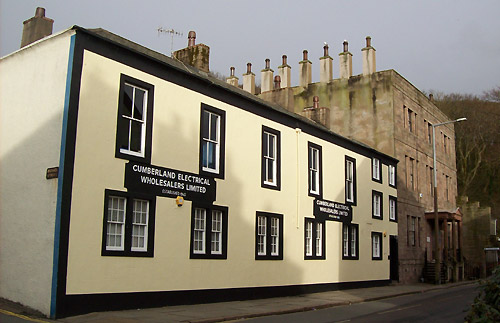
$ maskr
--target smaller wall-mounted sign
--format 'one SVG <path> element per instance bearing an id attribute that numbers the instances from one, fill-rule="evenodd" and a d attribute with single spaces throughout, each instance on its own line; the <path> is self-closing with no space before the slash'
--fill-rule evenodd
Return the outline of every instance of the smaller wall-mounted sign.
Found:
<path id="1" fill-rule="evenodd" d="M 313 203 L 314 203 L 313 213 L 315 217 L 321 220 L 325 220 L 336 221 L 346 223 L 350 223 L 352 220 L 352 206 L 348 205 L 342 203 L 331 201 L 319 199 L 315 199 Z"/>
<path id="2" fill-rule="evenodd" d="M 151 165 L 142 164 L 134 162 L 128 162 L 125 167 L 125 186 L 129 191 L 146 193 L 158 196 L 162 196 L 174 198 L 181 197 L 186 200 L 201 202 L 212 203 L 216 198 L 216 183 L 214 178 L 199 175 L 182 171 Z"/>

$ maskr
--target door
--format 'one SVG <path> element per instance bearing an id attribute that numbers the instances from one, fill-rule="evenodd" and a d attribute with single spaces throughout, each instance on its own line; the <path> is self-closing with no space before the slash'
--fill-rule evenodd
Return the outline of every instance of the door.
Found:
<path id="1" fill-rule="evenodd" d="M 390 253 L 389 257 L 390 263 L 390 279 L 392 280 L 399 281 L 399 274 L 398 247 L 398 237 L 396 236 L 390 235 Z"/>

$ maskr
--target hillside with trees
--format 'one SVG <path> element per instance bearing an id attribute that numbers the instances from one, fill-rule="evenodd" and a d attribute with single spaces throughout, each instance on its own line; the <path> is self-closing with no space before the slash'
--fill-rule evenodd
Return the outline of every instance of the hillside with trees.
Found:
<path id="1" fill-rule="evenodd" d="M 492 206 L 492 215 L 496 218 L 500 218 L 500 86 L 486 92 L 481 96 L 461 94 L 450 94 L 434 93 L 434 101 L 437 106 L 452 119 L 466 117 L 468 121 L 455 124 L 457 172 L 458 190 L 459 196 L 468 196 L 470 201 L 478 201 L 484 206 Z"/>

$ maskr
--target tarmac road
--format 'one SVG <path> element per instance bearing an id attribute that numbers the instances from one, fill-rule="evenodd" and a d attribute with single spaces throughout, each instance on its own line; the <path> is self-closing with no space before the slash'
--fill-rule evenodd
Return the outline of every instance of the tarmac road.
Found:
<path id="1" fill-rule="evenodd" d="M 464 322 L 464 318 L 478 292 L 478 285 L 473 284 L 446 289 L 434 290 L 429 292 L 396 297 L 382 300 L 360 303 L 329 308 L 320 310 L 274 316 L 263 317 L 244 321 L 250 323 L 272 323 L 315 322 L 319 323 L 342 322 L 452 322 Z"/>

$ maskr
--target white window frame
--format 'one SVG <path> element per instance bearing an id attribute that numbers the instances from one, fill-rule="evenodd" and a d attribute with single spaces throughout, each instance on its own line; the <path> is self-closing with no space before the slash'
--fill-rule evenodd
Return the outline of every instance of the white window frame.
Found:
<path id="1" fill-rule="evenodd" d="M 382 196 L 380 193 L 376 192 L 375 191 L 372 195 L 372 199 L 373 217 L 376 218 L 382 218 Z"/>
<path id="2" fill-rule="evenodd" d="M 350 240 L 350 245 L 351 251 L 350 256 L 353 257 L 357 257 L 357 234 L 359 227 L 355 226 L 350 226 L 351 231 Z"/>
<path id="3" fill-rule="evenodd" d="M 119 256 L 142 257 L 154 257 L 154 245 L 153 241 L 155 232 L 155 217 L 156 201 L 155 197 L 138 193 L 129 193 L 121 191 L 106 189 L 104 195 L 104 203 L 102 239 L 101 250 L 101 256 Z"/>
<path id="4" fill-rule="evenodd" d="M 350 160 L 346 160 L 346 175 L 347 173 L 346 180 L 346 202 L 354 202 L 354 163 Z"/>
<path id="5" fill-rule="evenodd" d="M 203 124 L 202 126 L 204 127 L 208 126 L 207 132 L 209 138 L 205 138 L 202 134 L 202 144 L 204 147 L 204 151 L 205 155 L 202 157 L 202 161 L 206 161 L 206 165 L 203 164 L 202 167 L 203 171 L 205 171 L 218 174 L 220 166 L 220 144 L 221 126 L 220 128 L 221 117 L 220 115 L 211 111 L 205 110 L 204 109 L 203 113 L 208 115 L 208 125 Z M 209 167 L 209 150 L 210 144 L 213 144 L 215 148 L 215 168 Z M 216 138 L 211 138 L 212 128 L 212 118 L 217 118 L 215 123 L 216 129 Z"/>
<path id="6" fill-rule="evenodd" d="M 132 222 L 132 242 L 131 251 L 148 251 L 148 242 L 149 208 L 149 201 L 140 199 L 133 199 Z M 135 247 L 133 246 L 134 242 L 134 237 L 136 237 L 143 240 L 143 245 Z M 136 217 L 139 213 L 143 215 L 145 219 L 145 222 L 137 222 Z M 134 228 L 141 228 L 144 230 L 142 235 L 134 234 Z M 141 206 L 140 211 L 136 209 L 139 202 Z M 145 204 L 146 209 L 145 210 L 142 208 Z"/>
<path id="7" fill-rule="evenodd" d="M 389 220 L 396 221 L 396 209 L 397 211 L 396 205 L 397 201 L 395 200 L 397 199 L 389 198 Z"/>
<path id="8" fill-rule="evenodd" d="M 381 235 L 377 234 L 373 234 L 372 237 L 372 258 L 381 258 Z"/>
<path id="9" fill-rule="evenodd" d="M 320 165 L 319 160 L 320 156 L 319 149 L 315 148 L 316 147 L 309 146 L 309 155 L 311 167 L 310 165 L 309 170 L 309 181 L 310 193 L 312 194 L 316 194 L 316 195 L 320 193 L 320 182 L 319 184 L 320 176 Z"/>
<path id="10" fill-rule="evenodd" d="M 323 223 L 321 222 L 316 222 L 316 247 L 315 254 L 317 257 L 321 257 L 323 254 Z"/>
<path id="11" fill-rule="evenodd" d="M 125 245 L 125 226 L 126 216 L 127 198 L 123 197 L 110 195 L 107 201 L 107 220 L 106 243 L 106 250 L 113 251 L 124 251 Z M 109 245 L 111 236 L 115 236 L 115 242 L 118 235 L 120 237 L 120 245 Z M 110 227 L 120 228 L 119 234 L 114 230 L 113 234 L 110 234 Z M 120 222 L 118 218 L 113 219 L 113 214 L 114 212 L 118 217 L 121 213 L 122 220 Z M 115 209 L 115 201 L 121 204 Z M 123 205 L 123 209 L 119 207 Z"/>
<path id="12" fill-rule="evenodd" d="M 278 140 L 277 135 L 266 131 L 264 131 L 264 135 L 266 136 L 265 140 L 267 144 L 267 151 L 264 152 L 263 158 L 265 159 L 264 163 L 265 167 L 264 171 L 265 173 L 265 177 L 264 184 L 268 185 L 277 186 L 277 144 Z M 269 161 L 272 165 L 273 170 L 271 175 L 269 169 Z M 272 151 L 270 151 L 270 145 L 271 137 L 273 142 L 272 148 L 273 147 Z M 267 180 L 271 177 L 271 181 Z"/>
<path id="13" fill-rule="evenodd" d="M 255 260 L 283 260 L 283 215 L 281 214 L 272 213 L 257 211 L 256 213 L 255 228 Z"/>
<path id="14" fill-rule="evenodd" d="M 343 227 L 343 255 L 344 257 L 348 257 L 349 255 L 349 242 L 350 244 L 349 235 L 349 226 L 345 225 Z"/>
<path id="15" fill-rule="evenodd" d="M 258 216 L 257 218 L 258 234 L 258 239 L 257 243 L 258 249 L 258 255 L 260 256 L 264 256 L 268 253 L 266 251 L 267 241 L 267 217 L 265 216 Z"/>
<path id="16" fill-rule="evenodd" d="M 372 179 L 377 180 L 377 181 L 381 179 L 380 173 L 380 160 L 377 158 L 372 158 Z"/>
<path id="17" fill-rule="evenodd" d="M 193 240 L 193 254 L 205 254 L 206 252 L 206 209 L 200 208 L 195 208 L 194 222 L 194 226 L 193 231 L 194 229 Z M 199 247 L 201 243 L 201 249 Z"/>
<path id="18" fill-rule="evenodd" d="M 396 186 L 396 167 L 392 165 L 389 165 L 388 167 L 389 181 L 389 185 L 392 186 Z"/>
<path id="19" fill-rule="evenodd" d="M 359 250 L 359 243 L 358 239 L 359 233 L 359 225 L 355 223 L 342 223 L 342 260 L 359 260 L 358 252 Z"/>
<path id="20" fill-rule="evenodd" d="M 201 205 L 194 203 L 191 208 L 190 250 L 190 259 L 227 259 L 227 236 L 228 208 L 223 206 L 213 205 L 209 206 L 202 204 Z"/>
<path id="21" fill-rule="evenodd" d="M 311 256 L 313 255 L 312 244 L 313 246 L 312 240 L 313 226 L 313 222 L 311 221 L 307 221 L 306 224 L 305 242 L 306 248 L 306 256 Z"/>
<path id="22" fill-rule="evenodd" d="M 222 254 L 223 232 L 223 212 L 219 210 L 212 210 L 212 217 L 211 222 L 212 220 L 211 233 L 211 254 L 214 254 L 218 255 Z"/>
<path id="23" fill-rule="evenodd" d="M 276 256 L 279 255 L 279 242 L 280 238 L 279 234 L 280 230 L 280 223 L 279 218 L 275 217 L 271 217 L 271 225 L 270 230 L 271 230 L 270 234 L 271 240 L 271 250 L 270 252 L 272 256 Z"/>
<path id="24" fill-rule="evenodd" d="M 134 85 L 126 82 L 124 84 L 125 87 L 131 87 L 133 95 L 132 102 L 132 107 L 131 116 L 128 116 L 121 114 L 121 118 L 128 119 L 128 149 L 120 148 L 120 153 L 126 154 L 139 157 L 145 157 L 146 130 L 146 124 L 148 109 L 147 110 L 148 94 L 148 90 Z M 131 150 L 131 141 L 132 131 L 131 127 L 133 122 L 137 122 L 141 123 L 141 147 L 139 152 Z M 142 119 L 134 118 L 134 108 L 135 102 L 136 90 L 140 90 L 145 92 L 143 99 L 143 108 Z"/>

